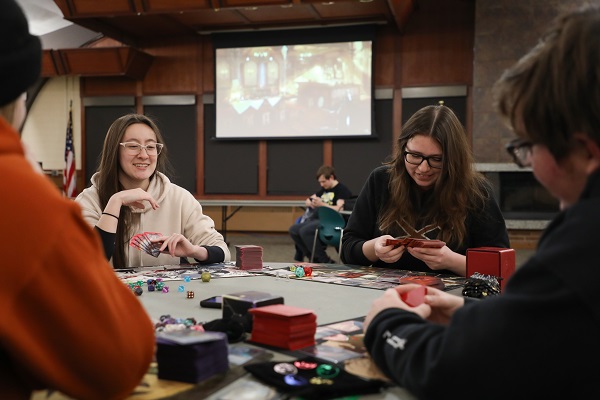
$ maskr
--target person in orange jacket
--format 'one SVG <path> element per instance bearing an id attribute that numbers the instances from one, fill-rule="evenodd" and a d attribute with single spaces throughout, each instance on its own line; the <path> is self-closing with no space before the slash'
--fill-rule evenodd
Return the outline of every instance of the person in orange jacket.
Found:
<path id="1" fill-rule="evenodd" d="M 143 307 L 129 288 L 119 280 L 106 260 L 100 239 L 82 218 L 80 207 L 74 202 L 64 198 L 51 181 L 37 171 L 27 157 L 18 132 L 26 117 L 26 91 L 40 76 L 42 53 L 40 40 L 29 33 L 27 18 L 15 0 L 3 0 L 0 4 L 0 179 L 4 188 L 0 197 L 0 247 L 3 260 L 0 269 L 3 283 L 0 298 L 3 321 L 0 325 L 0 392 L 3 399 L 29 399 L 34 390 L 51 389 L 77 399 L 115 399 L 127 397 L 140 382 L 152 361 L 155 343 L 153 324 Z"/>

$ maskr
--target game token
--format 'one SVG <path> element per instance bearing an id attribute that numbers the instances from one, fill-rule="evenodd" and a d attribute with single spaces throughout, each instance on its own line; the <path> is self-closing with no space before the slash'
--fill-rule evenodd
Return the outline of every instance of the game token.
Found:
<path id="1" fill-rule="evenodd" d="M 291 374 L 294 375 L 298 372 L 297 368 L 293 365 L 289 363 L 278 363 L 273 367 L 274 371 L 278 373 L 283 375 L 287 375 Z"/>
<path id="2" fill-rule="evenodd" d="M 331 385 L 334 383 L 331 379 L 327 379 L 319 377 L 313 377 L 310 379 L 310 383 L 316 385 Z"/>
<path id="3" fill-rule="evenodd" d="M 298 369 L 307 370 L 315 369 L 317 367 L 317 363 L 315 363 L 304 361 L 295 361 L 294 364 L 294 366 L 298 368 Z"/>
<path id="4" fill-rule="evenodd" d="M 284 379 L 285 383 L 291 386 L 303 386 L 308 384 L 308 381 L 303 377 L 290 374 L 284 377 Z"/>
<path id="5" fill-rule="evenodd" d="M 337 376 L 339 374 L 340 370 L 339 368 L 328 364 L 322 364 L 317 367 L 316 372 L 319 377 L 328 378 L 333 378 Z"/>

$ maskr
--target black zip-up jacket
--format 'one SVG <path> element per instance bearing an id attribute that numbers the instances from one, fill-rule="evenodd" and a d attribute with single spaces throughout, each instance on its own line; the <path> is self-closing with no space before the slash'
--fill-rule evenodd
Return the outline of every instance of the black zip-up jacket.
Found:
<path id="1" fill-rule="evenodd" d="M 347 225 L 344 230 L 342 250 L 342 260 L 347 264 L 379 267 L 448 274 L 454 274 L 448 270 L 433 271 L 422 261 L 415 258 L 406 251 L 396 263 L 390 264 L 378 260 L 373 263 L 365 257 L 362 248 L 364 242 L 383 235 L 377 225 L 377 221 L 390 196 L 388 185 L 389 181 L 389 175 L 385 166 L 381 166 L 371 172 L 358 197 Z M 497 203 L 494 198 L 490 195 L 483 208 L 475 212 L 468 213 L 465 223 L 466 227 L 466 236 L 463 244 L 459 246 L 446 245 L 454 252 L 465 255 L 468 248 L 483 247 L 497 247 L 506 248 L 510 247 L 508 235 L 504 219 Z M 435 239 L 440 229 L 425 235 L 431 239 Z M 431 195 L 431 191 L 421 200 L 423 209 L 426 208 L 427 197 Z"/>
<path id="2" fill-rule="evenodd" d="M 397 309 L 387 309 L 376 315 L 366 333 L 365 344 L 377 365 L 398 384 L 422 399 L 581 399 L 600 398 L 600 387 L 597 380 L 600 369 L 600 259 L 598 251 L 600 219 L 600 171 L 596 171 L 590 178 L 579 201 L 558 215 L 547 228 L 540 239 L 536 253 L 510 277 L 503 294 L 477 302 L 470 302 L 456 312 L 448 326 L 433 324 L 410 312 Z"/>

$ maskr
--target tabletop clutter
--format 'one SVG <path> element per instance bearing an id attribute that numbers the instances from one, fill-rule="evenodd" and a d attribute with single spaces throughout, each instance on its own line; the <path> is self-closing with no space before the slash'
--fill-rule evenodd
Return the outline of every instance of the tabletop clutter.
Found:
<path id="1" fill-rule="evenodd" d="M 259 339 L 255 342 L 277 347 L 288 348 L 286 337 L 284 333 L 271 334 L 264 324 L 271 325 L 270 312 L 275 320 L 274 328 L 297 327 L 293 324 L 300 316 L 303 323 L 308 319 L 311 323 L 297 326 L 302 332 L 292 328 L 287 336 L 294 347 L 313 344 L 316 328 L 316 315 L 310 310 L 284 305 L 283 297 L 257 291 L 243 291 L 243 292 L 222 295 L 222 319 L 201 324 L 192 319 L 181 320 L 164 315 L 156 326 L 158 378 L 191 383 L 197 383 L 219 373 L 227 372 L 228 366 L 228 342 L 232 341 L 232 322 L 240 322 L 240 333 L 249 333 L 254 336 L 253 323 L 258 318 L 253 318 L 248 310 L 265 309 L 259 318 L 259 329 L 256 334 Z"/>
<path id="2" fill-rule="evenodd" d="M 365 384 L 365 380 L 345 371 L 343 366 L 320 359 L 307 357 L 305 350 L 316 347 L 317 315 L 310 309 L 285 305 L 283 297 L 260 291 L 244 291 L 222 295 L 222 318 L 198 324 L 193 318 L 181 320 L 166 314 L 156 326 L 158 378 L 196 384 L 218 374 L 226 373 L 229 368 L 229 345 L 241 340 L 283 352 L 298 352 L 298 359 L 289 363 L 257 362 L 244 364 L 244 368 L 258 379 L 285 392 L 308 395 L 312 398 L 326 398 L 329 391 L 336 389 L 331 394 L 339 394 L 341 382 L 350 395 L 375 391 L 382 386 L 382 381 Z M 504 249 L 485 248 L 468 254 L 467 270 L 469 274 L 462 295 L 470 297 L 484 298 L 499 294 L 502 288 L 498 281 L 506 278 L 514 269 L 514 256 Z M 442 278 L 429 275 L 411 275 L 398 278 L 398 284 L 420 284 L 417 289 L 401 294 L 402 299 L 411 306 L 417 306 L 424 301 L 427 286 L 445 290 Z M 262 247 L 251 245 L 236 246 L 237 256 L 236 268 L 248 270 L 262 269 Z M 287 272 L 298 278 L 314 276 L 312 265 L 292 265 Z M 168 290 L 160 280 L 148 280 L 148 291 L 163 291 Z M 142 283 L 129 282 L 130 286 L 138 296 Z M 479 264 L 492 265 L 492 270 L 483 270 Z M 210 273 L 205 271 L 207 276 L 202 278 L 203 282 L 210 282 Z M 191 276 L 185 275 L 184 281 L 189 282 Z"/>
<path id="3" fill-rule="evenodd" d="M 227 326 L 227 324 L 216 325 L 213 321 L 201 325 L 193 319 L 175 319 L 166 314 L 156 326 L 158 378 L 189 383 L 198 383 L 218 374 L 226 373 L 229 369 L 228 348 L 228 333 L 208 330 L 212 326 Z M 242 329 L 249 334 L 248 342 L 286 351 L 293 351 L 315 345 L 315 335 L 317 331 L 317 315 L 310 309 L 285 305 L 283 297 L 257 291 L 245 291 L 236 293 L 222 295 L 223 319 L 215 322 L 250 321 Z M 340 365 L 310 357 L 302 356 L 295 360 L 283 363 L 273 362 L 249 363 L 243 367 L 256 378 L 266 384 L 284 392 L 306 395 L 312 398 L 329 398 L 340 393 L 356 394 L 377 392 L 384 383 L 380 381 L 369 381 L 344 371 Z"/>
<path id="4" fill-rule="evenodd" d="M 296 363 L 281 364 L 273 370 L 271 364 L 256 364 L 249 362 L 243 367 L 258 379 L 271 386 L 288 385 L 297 389 L 301 386 L 320 386 L 317 391 L 308 392 L 312 397 L 318 393 L 325 395 L 324 386 L 332 386 L 327 390 L 341 393 L 352 388 L 358 393 L 375 389 L 382 383 L 364 385 L 364 380 L 345 372 L 341 373 L 343 366 L 317 359 L 308 360 L 302 352 L 316 345 L 317 317 L 313 310 L 284 304 L 284 297 L 264 292 L 249 290 L 221 295 L 222 318 L 198 324 L 193 318 L 177 319 L 169 315 L 161 316 L 161 321 L 156 324 L 156 357 L 159 379 L 197 384 L 217 374 L 227 373 L 229 366 L 229 344 L 244 340 L 249 343 L 286 352 L 300 352 Z M 420 280 L 403 283 L 420 283 L 420 287 L 403 295 L 403 300 L 414 307 L 424 300 L 427 285 L 435 286 L 439 277 L 436 281 Z M 294 265 L 292 273 L 298 275 L 299 267 Z M 328 368 L 335 373 L 328 375 L 323 371 Z M 303 276 L 311 271 L 309 266 L 307 271 L 301 270 Z M 259 250 L 252 248 L 248 254 Z M 425 276 L 419 278 L 433 278 Z"/>

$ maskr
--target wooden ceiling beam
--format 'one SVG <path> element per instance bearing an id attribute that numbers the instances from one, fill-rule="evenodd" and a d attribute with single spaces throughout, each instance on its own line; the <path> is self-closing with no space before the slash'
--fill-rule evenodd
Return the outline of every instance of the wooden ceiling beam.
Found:
<path id="1" fill-rule="evenodd" d="M 416 4 L 416 0 L 387 0 L 388 4 L 398 29 L 401 33 L 404 29 L 408 20 L 415 9 Z"/>
<path id="2" fill-rule="evenodd" d="M 44 50 L 42 62 L 42 77 L 51 77 L 63 75 L 72 75 L 92 77 L 105 76 L 123 76 L 138 80 L 143 79 L 154 59 L 151 55 L 130 47 L 100 47 L 98 48 L 86 48 L 51 50 Z"/>

